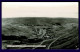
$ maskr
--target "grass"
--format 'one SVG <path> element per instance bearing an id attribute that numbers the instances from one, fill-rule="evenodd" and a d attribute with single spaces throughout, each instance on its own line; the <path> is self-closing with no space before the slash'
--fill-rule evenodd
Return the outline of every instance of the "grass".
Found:
<path id="1" fill-rule="evenodd" d="M 29 38 L 32 37 L 36 37 L 40 38 L 40 36 L 42 40 L 43 38 L 43 41 L 35 43 L 28 43 L 27 41 L 25 42 L 26 41 L 22 41 L 26 43 L 23 44 L 25 44 L 28 45 L 26 44 L 35 45 L 33 44 L 40 45 L 47 45 L 45 49 L 78 49 L 76 48 L 79 46 L 78 41 L 79 43 L 79 39 L 78 36 L 79 38 L 78 27 L 78 19 L 76 18 L 50 18 L 42 17 L 44 18 L 39 17 L 41 18 L 37 17 L 39 18 L 33 17 L 32 18 L 26 17 L 28 18 L 25 17 L 23 18 L 2 18 L 2 34 L 4 34 L 6 36 L 12 36 L 10 35 L 17 36 L 25 36 Z M 4 45 L 10 44 L 9 41 L 8 43 L 4 42 L 5 40 L 3 40 L 2 38 L 3 43 L 2 41 L 2 45 L 3 49 L 8 49 L 4 47 L 7 47 L 5 46 Z M 32 47 L 34 48 L 18 48 L 19 49 L 39 49 L 36 47 Z M 13 43 L 10 43 L 13 44 L 15 42 L 12 41 Z M 16 48 L 14 48 L 14 49 L 18 49 Z M 78 46 L 76 47 L 74 46 Z M 47 36 L 49 37 L 46 37 Z M 6 40 L 7 41 L 9 40 Z"/>

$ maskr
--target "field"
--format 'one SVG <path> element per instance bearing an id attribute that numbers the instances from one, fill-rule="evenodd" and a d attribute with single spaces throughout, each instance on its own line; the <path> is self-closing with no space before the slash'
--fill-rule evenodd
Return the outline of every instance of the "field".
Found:
<path id="1" fill-rule="evenodd" d="M 21 18 L 2 18 L 2 49 L 79 49 L 79 32 L 78 23 L 78 19 L 76 18 L 56 18 L 40 17 L 36 18 L 38 17 L 29 17 L 25 18 L 27 17 L 23 17 Z M 18 48 L 11 47 L 7 47 L 7 45 L 46 45 L 46 47 L 29 47 L 31 48 L 27 47 L 16 47 Z"/>

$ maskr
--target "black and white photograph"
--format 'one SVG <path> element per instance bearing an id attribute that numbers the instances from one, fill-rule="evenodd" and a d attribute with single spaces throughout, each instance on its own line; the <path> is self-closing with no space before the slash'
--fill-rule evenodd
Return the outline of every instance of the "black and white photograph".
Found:
<path id="1" fill-rule="evenodd" d="M 78 5 L 80 3 L 76 2 L 2 2 L 2 33 L 1 31 L 2 35 L 2 49 L 74 49 L 78 50 L 79 48 L 79 18 L 78 14 L 79 16 Z"/>

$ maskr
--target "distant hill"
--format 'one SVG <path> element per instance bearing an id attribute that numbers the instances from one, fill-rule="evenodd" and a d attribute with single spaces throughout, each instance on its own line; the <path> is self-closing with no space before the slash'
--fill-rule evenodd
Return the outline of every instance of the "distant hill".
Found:
<path id="1" fill-rule="evenodd" d="M 42 18 L 38 17 L 39 18 L 35 17 L 29 17 L 31 18 L 27 17 L 23 17 L 25 18 L 2 18 L 2 23 L 7 23 L 18 24 L 16 23 L 26 25 L 26 24 L 37 25 L 44 25 L 44 24 L 48 25 L 49 24 L 50 25 L 58 22 L 59 23 L 63 24 L 66 23 L 78 23 L 78 18 L 50 18 L 42 17 L 44 18 L 40 17 Z"/>
<path id="2" fill-rule="evenodd" d="M 27 27 L 32 25 L 35 25 L 36 26 L 36 25 L 43 25 L 43 26 L 46 25 L 46 26 L 51 26 L 54 25 L 55 23 L 59 23 L 63 25 L 68 23 L 78 23 L 78 19 L 77 18 L 46 18 L 46 17 L 38 17 L 37 19 L 36 17 L 30 17 L 30 18 L 29 17 L 22 17 L 22 18 L 2 18 L 2 33 L 5 34 L 9 35 L 12 34 L 12 35 L 17 35 L 17 33 L 20 35 L 24 34 L 23 35 L 28 33 L 28 34 L 31 34 L 32 33 L 32 29 L 31 29 L 32 27 Z M 27 25 L 29 25 L 27 26 Z M 15 32 L 17 32 L 15 33 Z M 30 31 L 31 31 L 31 32 Z"/>

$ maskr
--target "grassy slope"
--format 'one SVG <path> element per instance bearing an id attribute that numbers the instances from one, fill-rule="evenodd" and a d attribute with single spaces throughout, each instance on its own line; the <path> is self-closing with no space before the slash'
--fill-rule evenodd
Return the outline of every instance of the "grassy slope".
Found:
<path id="1" fill-rule="evenodd" d="M 28 37 L 33 35 L 34 31 L 32 30 L 36 29 L 34 26 L 32 27 L 29 26 L 28 28 L 27 24 L 32 25 L 46 25 L 46 27 L 52 27 L 53 25 L 53 28 L 54 28 L 54 25 L 52 24 L 59 23 L 61 24 L 61 27 L 60 27 L 56 25 L 58 27 L 55 29 L 51 29 L 53 30 L 52 31 L 56 32 L 54 33 L 50 35 L 53 36 L 53 34 L 55 34 L 56 38 L 55 36 L 56 39 L 54 41 L 53 37 L 50 42 L 50 39 L 49 41 L 47 40 L 48 41 L 45 40 L 39 44 L 44 44 L 48 45 L 46 49 L 63 49 L 67 48 L 68 49 L 73 47 L 78 46 L 78 19 L 74 18 L 4 18 L 6 19 L 2 19 L 2 33 L 6 35 L 23 35 Z M 73 26 L 70 24 L 73 23 Z M 59 37 L 61 38 L 58 38 Z M 77 43 L 74 43 L 75 42 Z M 75 44 L 72 44 L 73 43 Z M 51 47 L 48 47 L 49 46 Z"/>

